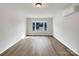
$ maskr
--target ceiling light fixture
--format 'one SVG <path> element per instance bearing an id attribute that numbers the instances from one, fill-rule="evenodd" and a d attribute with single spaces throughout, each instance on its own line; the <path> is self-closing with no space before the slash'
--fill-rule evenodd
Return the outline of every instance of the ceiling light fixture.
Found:
<path id="1" fill-rule="evenodd" d="M 42 8 L 47 6 L 47 4 L 45 3 L 35 3 L 34 2 L 33 7 L 38 8 Z"/>
<path id="2" fill-rule="evenodd" d="M 41 8 L 42 7 L 42 3 L 37 3 L 34 5 L 38 8 Z"/>

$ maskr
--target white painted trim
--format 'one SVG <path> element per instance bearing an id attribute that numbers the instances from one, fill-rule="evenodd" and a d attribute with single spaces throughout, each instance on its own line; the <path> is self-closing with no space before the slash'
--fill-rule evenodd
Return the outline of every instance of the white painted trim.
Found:
<path id="1" fill-rule="evenodd" d="M 61 39 L 60 39 L 55 35 L 53 34 L 52 36 L 54 37 L 63 44 L 67 47 L 78 55 L 79 55 L 79 52 L 78 52 L 66 44 L 61 41 Z"/>
<path id="2" fill-rule="evenodd" d="M 22 36 L 23 37 L 18 38 L 20 39 L 18 40 L 5 49 L 6 50 L 0 51 L 0 55 L 2 53 L 11 47 L 22 39 L 24 39 L 25 35 L 24 33 Z"/>

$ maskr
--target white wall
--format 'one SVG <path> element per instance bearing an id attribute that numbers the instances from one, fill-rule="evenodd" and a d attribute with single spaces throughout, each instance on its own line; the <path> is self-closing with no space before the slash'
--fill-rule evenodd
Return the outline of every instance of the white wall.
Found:
<path id="1" fill-rule="evenodd" d="M 52 16 L 54 17 L 56 13 L 60 12 L 63 8 L 69 5 L 69 4 L 64 3 L 66 4 L 59 4 L 61 3 L 57 4 L 59 3 L 55 4 L 48 4 L 48 7 L 39 9 L 40 8 L 35 8 L 31 5 L 33 4 L 28 4 L 24 3 L 20 4 L 8 4 L 4 3 L 6 4 L 0 4 L 0 53 L 1 53 L 5 50 L 10 47 L 15 43 L 21 39 L 23 36 L 24 38 L 25 31 L 26 33 L 26 27 L 25 29 L 26 25 L 25 23 L 26 21 L 26 17 L 30 16 L 37 17 L 42 17 L 40 16 L 45 17 L 49 17 L 47 16 L 51 17 L 49 16 L 53 17 Z M 60 30 L 56 30 L 54 31 L 58 31 Z M 56 27 L 59 29 L 57 26 Z M 57 23 L 56 25 L 58 25 Z"/>
<path id="2" fill-rule="evenodd" d="M 27 31 L 26 26 L 26 19 L 28 16 L 39 17 L 41 16 L 39 15 L 44 16 L 51 16 L 51 14 L 55 15 L 54 14 L 55 10 L 53 10 L 54 12 L 50 12 L 52 11 L 51 8 L 51 4 L 50 7 L 42 9 L 36 8 L 33 7 L 31 3 L 29 4 L 24 3 L 20 4 L 16 4 L 18 3 L 14 4 L 10 3 L 11 4 L 3 3 L 1 4 L 0 5 L 0 53 L 1 53 L 10 47 L 17 42 L 23 37 L 25 36 L 23 35 L 27 34 L 26 31 Z M 60 7 L 61 9 L 61 6 Z"/>
<path id="3" fill-rule="evenodd" d="M 58 40 L 64 44 L 76 53 L 79 54 L 79 12 L 66 17 L 63 17 L 62 13 L 63 11 L 59 13 L 54 17 L 53 21 L 54 19 L 53 23 L 54 31 L 53 30 L 54 34 L 53 32 L 54 37 L 58 39 Z"/>
<path id="4" fill-rule="evenodd" d="M 16 9 L 17 8 L 12 8 L 12 6 L 8 6 L 4 5 L 6 6 L 0 5 L 0 53 L 1 53 L 10 47 L 22 38 L 24 37 L 25 33 L 25 20 L 24 16 L 23 16 L 20 14 L 19 13 Z"/>
<path id="5" fill-rule="evenodd" d="M 27 35 L 52 35 L 52 25 L 53 21 L 52 23 L 53 18 L 52 17 L 48 17 L 46 18 L 27 18 Z M 46 21 L 47 23 L 47 31 L 38 31 L 40 32 L 36 31 L 33 31 L 32 28 L 32 22 L 34 21 Z"/>

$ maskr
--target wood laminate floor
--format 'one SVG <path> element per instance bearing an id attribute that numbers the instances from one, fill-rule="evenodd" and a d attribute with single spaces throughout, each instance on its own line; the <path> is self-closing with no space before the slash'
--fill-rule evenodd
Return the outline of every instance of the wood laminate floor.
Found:
<path id="1" fill-rule="evenodd" d="M 54 38 L 53 37 L 41 36 L 30 36 L 26 37 L 26 38 L 21 40 L 18 42 L 13 46 L 1 54 L 1 56 L 76 56 L 76 54 L 75 53 L 71 53 L 71 51 L 58 41 Z"/>

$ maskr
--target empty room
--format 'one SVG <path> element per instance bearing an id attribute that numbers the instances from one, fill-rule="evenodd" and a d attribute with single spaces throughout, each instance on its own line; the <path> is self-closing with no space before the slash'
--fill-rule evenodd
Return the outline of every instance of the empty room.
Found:
<path id="1" fill-rule="evenodd" d="M 0 56 L 78 56 L 79 54 L 79 45 L 78 47 L 79 41 L 79 4 L 77 3 L 0 3 Z"/>

